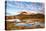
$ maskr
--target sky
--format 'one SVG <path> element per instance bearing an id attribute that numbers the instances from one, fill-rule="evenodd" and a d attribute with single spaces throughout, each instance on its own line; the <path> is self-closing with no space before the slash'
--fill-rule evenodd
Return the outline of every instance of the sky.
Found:
<path id="1" fill-rule="evenodd" d="M 44 15 L 44 4 L 43 3 L 35 2 L 31 2 L 19 1 L 7 1 L 7 2 L 6 6 L 7 4 L 6 11 L 6 16 L 15 15 L 20 14 L 18 12 L 25 10 L 26 11 L 34 11 L 40 13 L 41 11 Z"/>

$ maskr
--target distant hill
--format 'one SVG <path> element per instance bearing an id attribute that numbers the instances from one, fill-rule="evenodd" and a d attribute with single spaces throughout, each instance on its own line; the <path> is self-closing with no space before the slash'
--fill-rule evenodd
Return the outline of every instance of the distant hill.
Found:
<path id="1" fill-rule="evenodd" d="M 28 15 L 20 14 L 15 17 L 26 19 L 27 17 L 27 19 L 30 18 L 44 18 L 44 15 L 42 14 L 35 14 L 31 15 L 33 14 Z"/>
<path id="2" fill-rule="evenodd" d="M 35 19 L 39 18 L 43 18 L 44 20 L 45 16 L 44 14 L 36 13 L 38 14 L 33 13 L 27 14 L 27 12 L 21 12 L 20 14 L 12 16 L 6 16 L 6 19 L 17 19 L 15 18 L 24 19 L 33 18 L 37 18 Z"/>

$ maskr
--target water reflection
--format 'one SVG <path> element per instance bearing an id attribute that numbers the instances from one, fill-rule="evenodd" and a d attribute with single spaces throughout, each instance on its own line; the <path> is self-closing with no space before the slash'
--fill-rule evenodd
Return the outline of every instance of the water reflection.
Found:
<path id="1" fill-rule="evenodd" d="M 16 26 L 32 26 L 32 24 L 27 24 L 23 23 L 22 25 L 22 23 L 18 24 L 20 23 L 16 24 Z"/>

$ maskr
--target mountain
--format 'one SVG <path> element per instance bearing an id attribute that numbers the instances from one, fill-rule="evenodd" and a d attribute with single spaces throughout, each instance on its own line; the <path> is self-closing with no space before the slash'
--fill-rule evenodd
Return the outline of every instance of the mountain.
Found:
<path id="1" fill-rule="evenodd" d="M 23 19 L 34 18 L 45 18 L 45 15 L 44 14 L 33 11 L 21 11 L 21 13 L 20 11 L 18 15 L 13 15 L 15 16 L 11 15 L 13 16 L 6 16 L 6 19 L 17 19 L 15 18 Z"/>
<path id="2" fill-rule="evenodd" d="M 44 18 L 44 14 L 37 13 L 37 14 L 29 12 L 31 13 L 29 14 L 26 13 L 28 12 L 21 12 L 20 14 L 16 16 L 16 17 L 20 19 L 21 18 L 22 19 L 26 18 L 24 19 L 29 18 Z"/>

